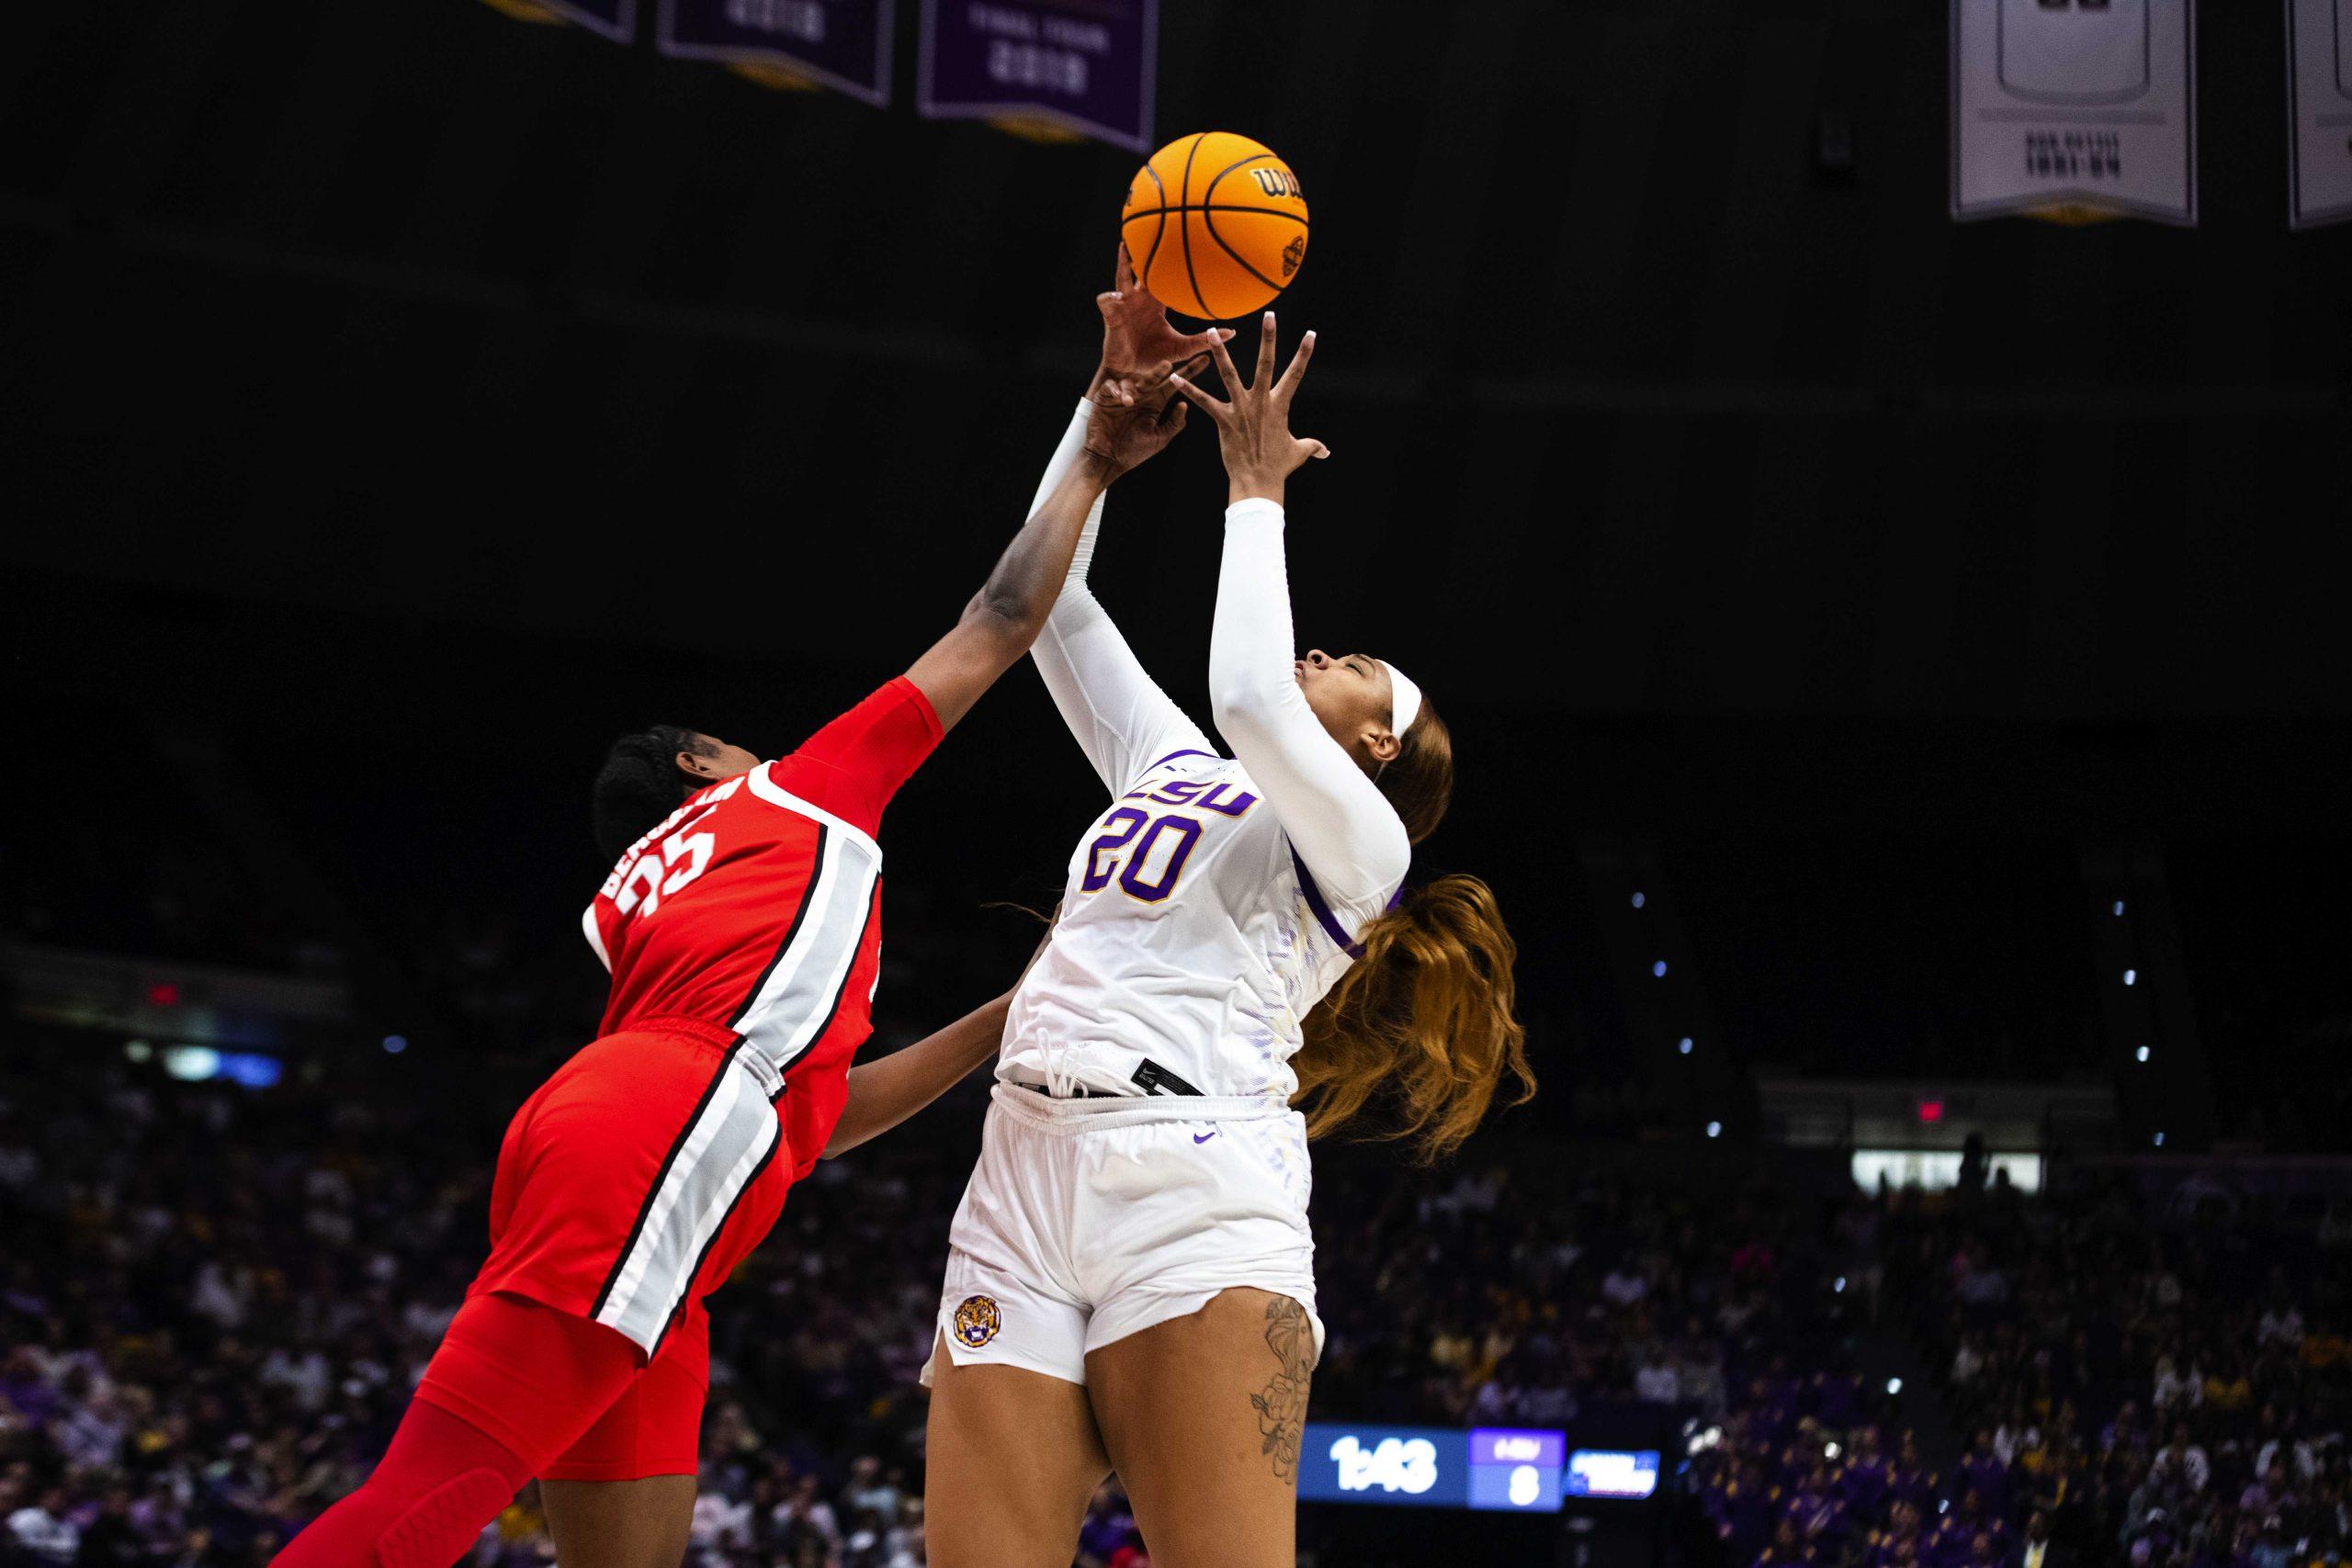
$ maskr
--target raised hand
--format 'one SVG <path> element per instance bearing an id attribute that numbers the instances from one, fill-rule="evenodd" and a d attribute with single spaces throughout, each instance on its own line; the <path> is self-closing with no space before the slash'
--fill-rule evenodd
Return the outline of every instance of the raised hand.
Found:
<path id="1" fill-rule="evenodd" d="M 1210 344 L 1211 356 L 1233 400 L 1227 403 L 1201 389 L 1172 370 L 1167 379 L 1216 423 L 1228 478 L 1228 503 L 1257 497 L 1283 502 L 1286 479 L 1307 460 L 1326 458 L 1330 453 L 1321 441 L 1292 435 L 1289 426 L 1290 405 L 1310 361 L 1317 336 L 1311 331 L 1305 335 L 1291 364 L 1277 378 L 1274 373 L 1276 326 L 1274 312 L 1264 313 L 1254 383 L 1245 386 L 1221 338 Z"/>
<path id="2" fill-rule="evenodd" d="M 1087 395 L 1094 406 L 1085 442 L 1085 451 L 1108 468 L 1107 479 L 1115 479 L 1163 449 L 1185 425 L 1188 410 L 1171 390 L 1172 367 L 1164 361 L 1137 375 L 1121 376 L 1099 372 Z"/>
<path id="3" fill-rule="evenodd" d="M 1116 249 L 1114 289 L 1097 296 L 1096 301 L 1105 324 L 1101 375 L 1130 377 L 1164 363 L 1182 366 L 1205 356 L 1213 345 L 1234 336 L 1231 329 L 1213 327 L 1197 333 L 1180 333 L 1172 327 L 1164 307 L 1138 283 L 1123 243 Z"/>

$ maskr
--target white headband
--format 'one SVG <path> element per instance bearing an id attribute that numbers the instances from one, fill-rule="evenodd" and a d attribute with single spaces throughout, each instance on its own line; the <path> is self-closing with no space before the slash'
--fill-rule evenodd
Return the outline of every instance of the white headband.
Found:
<path id="1" fill-rule="evenodd" d="M 1392 684 L 1392 732 L 1401 739 L 1418 718 L 1422 705 L 1422 696 L 1419 687 L 1394 664 L 1382 660 L 1390 677 Z"/>

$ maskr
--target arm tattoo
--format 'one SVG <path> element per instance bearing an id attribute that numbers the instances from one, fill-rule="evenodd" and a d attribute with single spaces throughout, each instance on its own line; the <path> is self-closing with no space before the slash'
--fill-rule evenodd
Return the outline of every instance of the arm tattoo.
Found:
<path id="1" fill-rule="evenodd" d="M 1261 1393 L 1251 1395 L 1262 1435 L 1261 1453 L 1270 1457 L 1277 1481 L 1295 1485 L 1314 1354 L 1314 1334 L 1305 1309 L 1292 1298 L 1277 1295 L 1267 1308 L 1265 1337 L 1279 1367 Z"/>

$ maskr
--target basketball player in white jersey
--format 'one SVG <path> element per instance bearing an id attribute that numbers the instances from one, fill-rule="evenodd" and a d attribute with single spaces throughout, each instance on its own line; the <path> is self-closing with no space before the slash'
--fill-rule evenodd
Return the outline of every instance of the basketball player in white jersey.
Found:
<path id="1" fill-rule="evenodd" d="M 1217 425 L 1230 484 L 1210 666 L 1214 716 L 1231 760 L 1151 682 L 1085 583 L 1099 508 L 1034 656 L 1058 707 L 1113 799 L 1072 857 L 1057 927 L 1012 1000 L 980 1158 L 955 1220 L 933 1360 L 926 1516 L 929 1559 L 938 1568 L 1063 1568 L 1091 1492 L 1115 1468 L 1154 1561 L 1164 1568 L 1293 1568 L 1298 1443 L 1322 1330 L 1315 1311 L 1306 1139 L 1382 1099 L 1396 1111 L 1390 1130 L 1442 1153 L 1471 1132 L 1506 1076 L 1532 1091 L 1512 1001 L 1513 946 L 1485 885 L 1456 875 L 1406 892 L 1410 847 L 1435 828 L 1451 794 L 1451 749 L 1445 726 L 1402 671 L 1370 655 L 1295 657 L 1284 563 L 1284 479 L 1323 446 L 1289 434 L 1287 411 L 1311 353 L 1312 333 L 1277 381 L 1272 313 L 1263 321 L 1255 386 L 1243 386 L 1221 342 L 1213 349 L 1230 404 L 1178 382 Z M 1123 269 L 1102 372 L 1168 352 L 1173 329 Z M 1080 411 L 1044 482 L 1049 490 L 1082 447 L 1089 415 Z"/>

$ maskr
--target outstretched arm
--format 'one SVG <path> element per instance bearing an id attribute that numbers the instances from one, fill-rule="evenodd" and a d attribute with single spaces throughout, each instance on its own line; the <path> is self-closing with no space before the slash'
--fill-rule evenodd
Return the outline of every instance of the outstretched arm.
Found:
<path id="1" fill-rule="evenodd" d="M 978 1066 L 997 1056 L 1012 994 L 1006 993 L 934 1033 L 905 1048 L 853 1067 L 847 1075 L 848 1099 L 822 1155 L 829 1159 L 882 1134 L 922 1110 Z"/>
<path id="2" fill-rule="evenodd" d="M 1369 776 L 1323 727 L 1297 682 L 1284 547 L 1283 498 L 1287 476 L 1308 459 L 1329 455 L 1319 442 L 1294 437 L 1288 430 L 1288 406 L 1313 351 L 1311 333 L 1281 379 L 1273 378 L 1273 317 L 1264 318 L 1256 386 L 1244 386 L 1220 344 L 1215 355 L 1233 403 L 1223 403 L 1180 381 L 1183 390 L 1216 418 L 1228 472 L 1229 502 L 1212 644 L 1210 678 L 1216 724 L 1277 816 L 1301 859 L 1333 903 L 1378 906 L 1401 883 L 1409 865 L 1410 847 L 1402 822 Z"/>
<path id="3" fill-rule="evenodd" d="M 1176 751 L 1211 751 L 1210 741 L 1151 679 L 1085 581 L 1102 511 L 1098 499 L 1080 535 L 1069 575 L 1031 654 L 1057 708 L 1108 791 L 1118 795 L 1145 768 Z M 1081 454 L 1092 404 L 1081 403 L 1040 487 L 1040 495 L 1051 494 Z"/>
<path id="4" fill-rule="evenodd" d="M 1103 507 L 1098 498 L 1086 520 L 1069 572 L 1046 628 L 1031 651 L 1052 698 L 1107 790 L 1121 794 L 1140 771 L 1177 751 L 1212 751 L 1208 739 L 1152 681 L 1086 583 Z M 1099 380 L 1128 374 L 1144 365 L 1197 365 L 1213 346 L 1232 335 L 1229 329 L 1213 328 L 1191 335 L 1176 333 L 1163 307 L 1137 284 L 1124 245 L 1115 250 L 1114 288 L 1096 300 L 1105 323 Z M 1037 504 L 1055 491 L 1084 448 L 1094 405 L 1082 401 L 1039 486 Z"/>
<path id="5" fill-rule="evenodd" d="M 822 1156 L 831 1158 L 893 1128 L 924 1108 L 998 1053 L 1012 997 L 1051 941 L 1051 925 L 1011 989 L 941 1031 L 895 1053 L 853 1067 L 847 1075 L 848 1099 Z"/>
<path id="6" fill-rule="evenodd" d="M 1082 450 L 1005 551 L 950 632 L 916 661 L 906 675 L 928 700 L 943 728 L 953 728 L 984 693 L 1035 641 L 1066 578 L 1085 519 L 1105 488 L 1120 475 L 1163 447 L 1182 424 L 1182 402 L 1157 400 L 1153 380 L 1100 377 L 1090 393 L 1092 412 Z"/>

